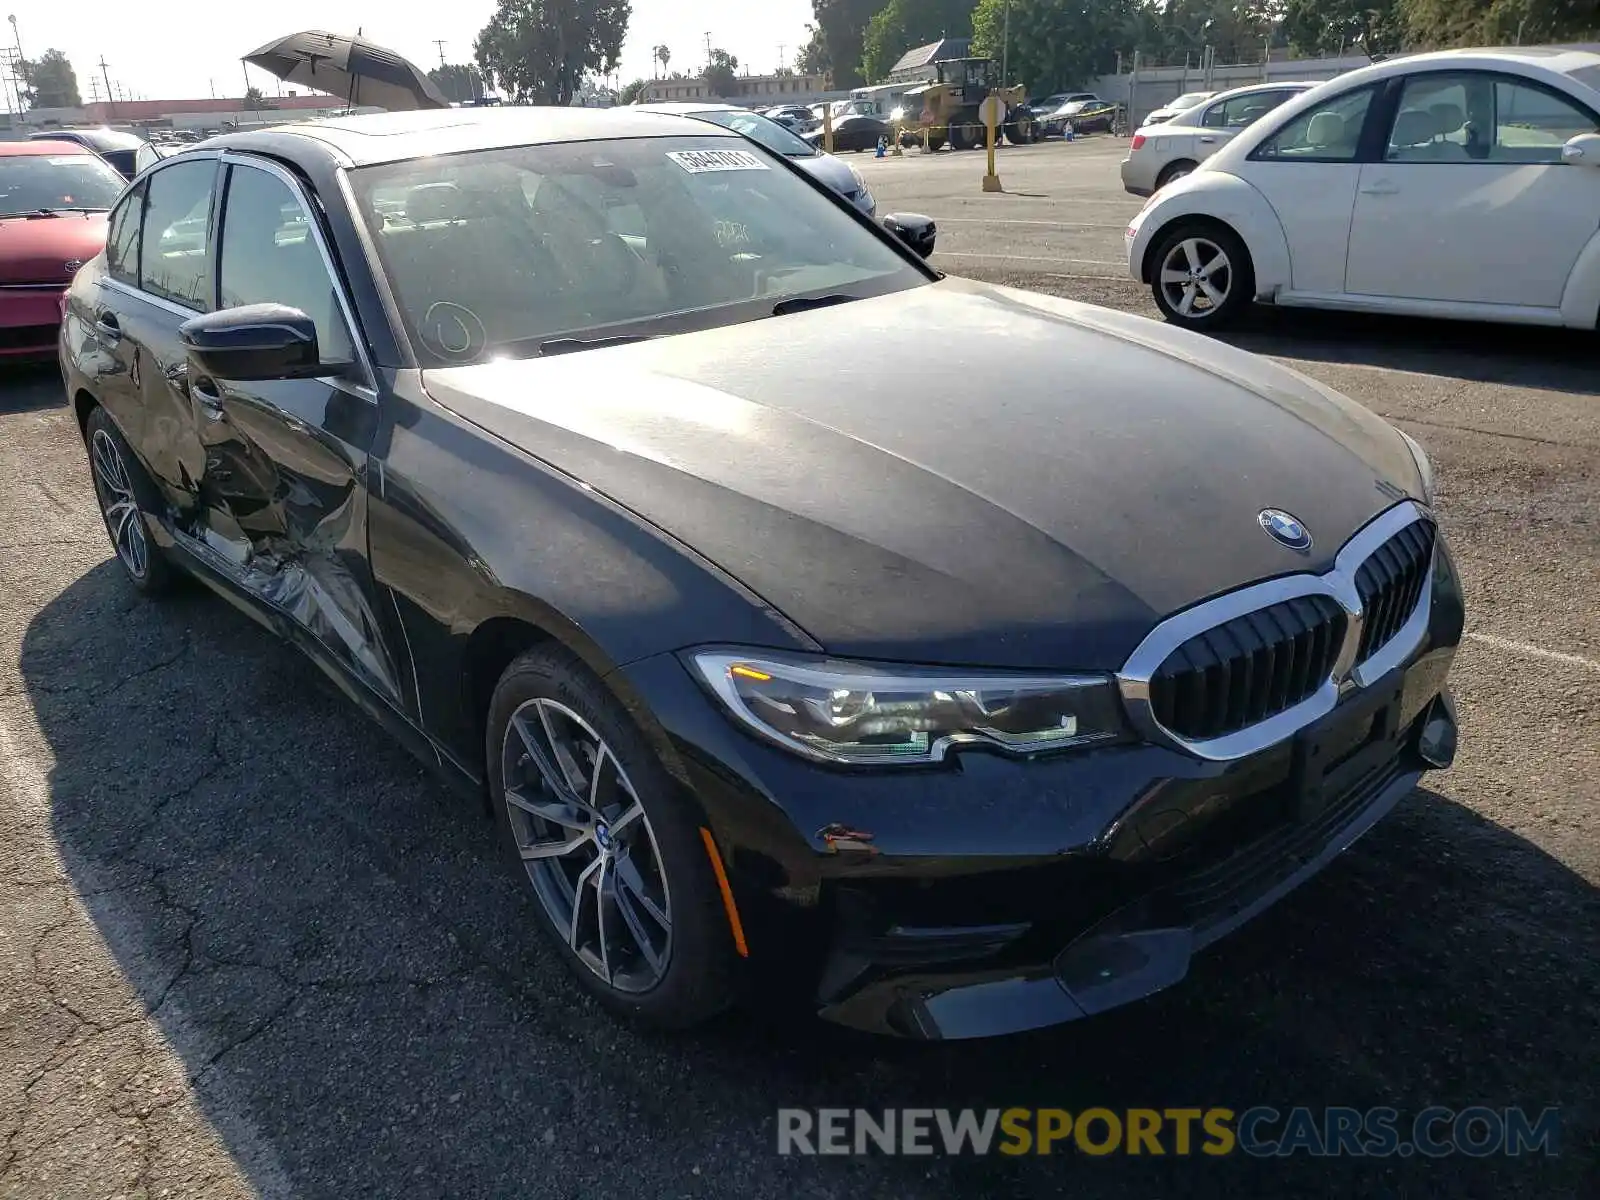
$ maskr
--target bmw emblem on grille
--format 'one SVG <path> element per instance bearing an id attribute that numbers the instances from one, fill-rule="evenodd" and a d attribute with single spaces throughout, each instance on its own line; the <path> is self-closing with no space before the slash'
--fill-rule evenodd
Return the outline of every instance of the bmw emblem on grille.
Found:
<path id="1" fill-rule="evenodd" d="M 1258 513 L 1258 521 L 1262 529 L 1273 539 L 1290 549 L 1303 552 L 1312 547 L 1312 537 L 1305 525 L 1292 515 L 1280 509 L 1268 508 Z"/>

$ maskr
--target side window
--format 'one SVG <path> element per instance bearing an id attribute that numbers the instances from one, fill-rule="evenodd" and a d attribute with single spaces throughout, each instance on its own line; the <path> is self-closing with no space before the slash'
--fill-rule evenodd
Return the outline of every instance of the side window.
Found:
<path id="1" fill-rule="evenodd" d="M 1494 83 L 1494 138 L 1489 150 L 1488 161 L 1503 163 L 1562 163 L 1561 146 L 1574 135 L 1597 132 L 1595 116 L 1583 110 L 1574 102 L 1551 91 L 1530 84 L 1501 78 Z"/>
<path id="2" fill-rule="evenodd" d="M 337 300 L 337 285 L 311 232 L 310 218 L 289 186 L 268 171 L 236 165 L 231 168 L 223 207 L 220 240 L 220 289 L 223 308 L 259 303 L 283 304 L 304 311 L 316 325 L 320 355 L 324 362 L 350 362 L 354 356 L 352 341 Z"/>
<path id="3" fill-rule="evenodd" d="M 125 196 L 110 219 L 107 241 L 107 270 L 112 278 L 134 287 L 138 287 L 140 230 L 145 193 L 145 185 L 141 183 Z"/>
<path id="4" fill-rule="evenodd" d="M 1385 150 L 1386 162 L 1463 162 L 1483 158 L 1482 117 L 1488 102 L 1491 77 L 1481 73 L 1431 73 L 1407 77 Z"/>
<path id="5" fill-rule="evenodd" d="M 1206 127 L 1238 130 L 1249 126 L 1283 102 L 1290 93 L 1281 92 L 1259 92 L 1233 98 L 1212 106 L 1205 111 L 1203 123 Z"/>
<path id="6" fill-rule="evenodd" d="M 210 308 L 211 259 L 208 227 L 216 164 L 211 159 L 174 164 L 149 176 L 148 195 L 142 231 L 139 280 L 142 290 L 200 312 Z"/>
<path id="7" fill-rule="evenodd" d="M 1376 89 L 1369 86 L 1330 99 L 1301 114 L 1260 144 L 1251 155 L 1255 160 L 1274 161 L 1354 162 L 1358 154 L 1361 132 Z"/>

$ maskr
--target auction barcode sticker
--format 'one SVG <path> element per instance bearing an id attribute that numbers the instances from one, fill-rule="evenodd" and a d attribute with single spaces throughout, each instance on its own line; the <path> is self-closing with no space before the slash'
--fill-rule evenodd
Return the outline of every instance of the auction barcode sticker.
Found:
<path id="1" fill-rule="evenodd" d="M 689 173 L 703 173 L 729 171 L 768 170 L 768 165 L 752 152 L 743 150 L 698 150 L 667 152 L 667 156 Z"/>

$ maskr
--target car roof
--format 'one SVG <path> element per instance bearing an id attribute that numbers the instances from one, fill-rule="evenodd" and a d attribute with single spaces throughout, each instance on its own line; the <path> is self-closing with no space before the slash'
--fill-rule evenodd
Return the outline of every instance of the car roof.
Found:
<path id="1" fill-rule="evenodd" d="M 53 156 L 70 154 L 93 155 L 92 151 L 77 141 L 31 139 L 26 141 L 0 142 L 0 156 Z"/>
<path id="2" fill-rule="evenodd" d="M 30 139 L 61 139 L 77 141 L 98 151 L 134 149 L 143 143 L 144 139 L 134 134 L 103 127 L 36 131 L 30 135 Z"/>
<path id="3" fill-rule="evenodd" d="M 637 111 L 682 115 L 712 111 L 732 111 L 755 112 L 759 115 L 759 111 L 718 101 L 693 102 L 688 100 L 676 102 L 656 102 L 637 104 L 629 107 Z"/>
<path id="4" fill-rule="evenodd" d="M 740 138 L 739 134 L 711 123 L 659 112 L 639 111 L 640 106 L 601 109 L 574 107 L 503 106 L 480 108 L 384 113 L 290 124 L 214 137 L 202 144 L 205 150 L 227 149 L 275 154 L 330 154 L 349 166 L 371 165 L 426 156 L 515 146 L 640 137 L 681 136 Z"/>

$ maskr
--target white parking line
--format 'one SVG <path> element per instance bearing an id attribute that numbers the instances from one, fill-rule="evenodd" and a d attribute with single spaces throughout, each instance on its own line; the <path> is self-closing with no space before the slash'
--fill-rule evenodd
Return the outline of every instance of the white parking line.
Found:
<path id="1" fill-rule="evenodd" d="M 1117 268 L 1126 271 L 1127 261 L 1090 260 L 1073 258 L 1043 258 L 1025 254 L 1016 254 L 1012 255 L 963 252 L 936 251 L 939 257 L 956 258 L 968 258 L 1001 261 L 1014 261 L 1038 264 L 1061 265 L 1093 265 Z"/>
<path id="2" fill-rule="evenodd" d="M 1125 229 L 1127 222 L 1106 223 L 1050 221 L 978 217 L 936 217 L 936 223 L 941 224 L 967 223 L 989 225 L 1010 225 L 1073 229 Z"/>
<path id="3" fill-rule="evenodd" d="M 1552 651 L 1536 645 L 1469 631 L 1465 637 L 1479 643 L 1509 652 L 1600 672 L 1600 662 L 1581 656 Z"/>

